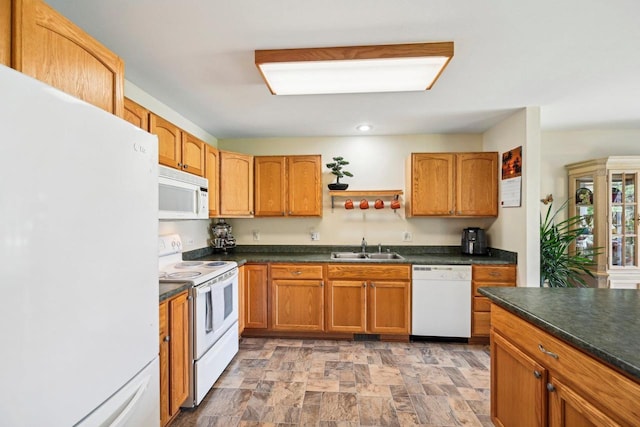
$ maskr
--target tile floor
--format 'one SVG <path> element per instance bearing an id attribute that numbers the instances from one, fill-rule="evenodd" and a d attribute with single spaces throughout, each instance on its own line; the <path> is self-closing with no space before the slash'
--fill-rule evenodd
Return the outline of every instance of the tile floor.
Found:
<path id="1" fill-rule="evenodd" d="M 242 338 L 240 345 L 240 351 L 196 410 L 186 410 L 176 418 L 170 427 L 255 426 L 283 426 L 292 425 L 317 426 L 493 426 L 490 420 L 489 365 L 489 347 L 452 343 L 434 343 L 428 342 L 400 343 Z"/>

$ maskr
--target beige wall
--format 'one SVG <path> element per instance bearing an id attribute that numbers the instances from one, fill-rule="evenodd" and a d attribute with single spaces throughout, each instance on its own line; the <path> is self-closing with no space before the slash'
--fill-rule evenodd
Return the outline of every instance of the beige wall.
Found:
<path id="1" fill-rule="evenodd" d="M 540 141 L 539 108 L 525 108 L 507 118 L 484 134 L 484 150 L 489 151 L 497 151 L 502 153 L 522 145 L 523 164 L 521 198 L 521 207 L 500 208 L 499 217 L 491 226 L 487 233 L 495 247 L 518 253 L 518 286 L 539 286 L 539 208 L 537 204 L 539 189 L 539 173 Z"/>
<path id="2" fill-rule="evenodd" d="M 609 156 L 635 155 L 640 156 L 640 130 L 599 130 L 581 131 L 543 132 L 542 136 L 541 157 L 541 172 L 540 176 L 541 196 L 551 193 L 556 201 L 563 201 L 567 199 L 568 184 L 566 171 L 564 167 L 567 164 L 585 160 L 601 158 Z"/>
<path id="3" fill-rule="evenodd" d="M 239 244 L 278 244 L 359 245 L 363 236 L 372 245 L 459 245 L 462 228 L 473 226 L 488 227 L 494 219 L 466 219 L 406 218 L 403 209 L 394 212 L 388 208 L 380 210 L 371 209 L 363 211 L 358 209 L 348 211 L 343 208 L 344 198 L 336 199 L 336 207 L 332 210 L 327 185 L 335 179 L 324 166 L 333 156 L 342 156 L 351 163 L 345 168 L 354 174 L 354 178 L 348 178 L 341 180 L 349 184 L 349 190 L 392 190 L 405 188 L 405 161 L 411 152 L 435 152 L 482 151 L 482 136 L 477 134 L 449 135 L 373 136 L 350 137 L 284 138 L 219 140 L 219 148 L 256 155 L 321 154 L 323 165 L 323 217 L 298 219 L 276 218 L 230 219 L 234 234 Z M 311 231 L 320 232 L 320 241 L 312 242 L 310 238 Z M 412 242 L 403 242 L 403 235 L 406 230 L 412 234 Z M 260 241 L 253 241 L 253 230 L 260 232 Z"/>
<path id="4" fill-rule="evenodd" d="M 150 95 L 130 82 L 125 80 L 125 96 L 173 123 L 179 127 L 199 138 L 213 146 L 217 146 L 217 139 L 195 124 L 190 121 L 168 106 Z M 181 234 L 184 250 L 188 251 L 208 246 L 209 232 L 208 233 L 209 220 L 190 220 L 172 221 L 160 220 L 158 234 L 161 235 L 175 233 Z"/>

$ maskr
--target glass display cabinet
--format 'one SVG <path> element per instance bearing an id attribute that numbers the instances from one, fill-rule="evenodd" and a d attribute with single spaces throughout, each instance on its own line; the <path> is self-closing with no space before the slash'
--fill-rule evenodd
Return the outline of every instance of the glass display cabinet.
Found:
<path id="1" fill-rule="evenodd" d="M 638 255 L 638 235 L 640 219 L 638 208 L 638 181 L 640 173 L 640 156 L 616 156 L 570 164 L 566 166 L 569 184 L 569 215 L 579 215 L 583 217 L 582 224 L 583 232 L 575 242 L 575 250 L 587 250 L 600 247 L 600 253 L 594 257 L 594 279 L 586 278 L 590 285 L 596 287 L 625 288 L 640 289 L 640 269 Z"/>

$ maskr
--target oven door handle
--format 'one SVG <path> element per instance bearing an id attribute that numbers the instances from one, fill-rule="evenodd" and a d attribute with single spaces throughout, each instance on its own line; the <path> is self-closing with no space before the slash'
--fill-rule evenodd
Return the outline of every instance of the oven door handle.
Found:
<path id="1" fill-rule="evenodd" d="M 213 290 L 211 286 L 198 289 L 198 295 L 204 294 L 203 296 L 205 299 L 205 333 L 211 333 L 214 329 L 214 324 L 213 301 Z"/>

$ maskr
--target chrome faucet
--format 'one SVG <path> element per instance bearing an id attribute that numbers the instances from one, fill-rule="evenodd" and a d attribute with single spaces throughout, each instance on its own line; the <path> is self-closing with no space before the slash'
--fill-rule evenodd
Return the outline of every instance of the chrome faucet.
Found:
<path id="1" fill-rule="evenodd" d="M 361 245 L 361 249 L 362 253 L 365 253 L 366 251 L 367 243 L 364 237 L 362 239 Z"/>
<path id="2" fill-rule="evenodd" d="M 379 243 L 378 246 L 378 253 L 381 253 L 381 249 L 382 249 L 381 243 Z"/>

